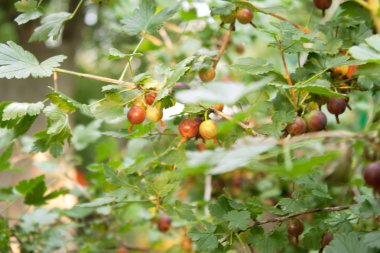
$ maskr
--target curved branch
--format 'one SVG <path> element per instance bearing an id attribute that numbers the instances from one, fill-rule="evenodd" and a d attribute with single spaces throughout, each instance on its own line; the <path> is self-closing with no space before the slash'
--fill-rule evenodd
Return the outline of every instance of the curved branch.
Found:
<path id="1" fill-rule="evenodd" d="M 79 77 L 84 78 L 95 80 L 107 83 L 122 85 L 124 85 L 129 89 L 135 89 L 139 87 L 136 84 L 119 80 L 114 79 L 106 77 L 89 74 L 85 73 L 81 73 L 73 71 L 57 68 L 56 69 L 55 67 L 54 72 L 59 73 L 67 74 Z"/>
<path id="2" fill-rule="evenodd" d="M 222 45 L 217 56 L 214 61 L 213 66 L 214 70 L 216 68 L 218 63 L 223 55 L 225 51 L 228 46 L 231 39 L 232 34 L 235 28 L 234 24 L 231 24 L 227 33 L 224 37 L 223 40 Z"/>
<path id="3" fill-rule="evenodd" d="M 315 213 L 320 212 L 325 212 L 340 211 L 348 209 L 352 206 L 349 205 L 341 205 L 343 206 L 328 207 L 311 209 L 300 212 L 295 213 L 277 217 L 271 219 L 260 221 L 255 221 L 253 226 L 257 225 L 260 226 L 269 223 L 283 222 L 284 221 L 293 218 L 307 214 Z"/>

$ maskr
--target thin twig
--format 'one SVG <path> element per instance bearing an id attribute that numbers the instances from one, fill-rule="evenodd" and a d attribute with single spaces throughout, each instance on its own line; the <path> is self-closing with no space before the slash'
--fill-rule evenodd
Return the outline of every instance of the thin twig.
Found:
<path id="1" fill-rule="evenodd" d="M 244 3 L 251 5 L 253 8 L 260 12 L 264 13 L 264 14 L 272 16 L 278 19 L 289 23 L 295 27 L 296 28 L 304 32 L 305 33 L 310 33 L 310 30 L 306 27 L 300 25 L 287 19 L 287 18 L 281 16 L 275 13 L 268 12 L 262 9 L 258 6 L 252 3 L 245 0 L 244 1 Z"/>
<path id="2" fill-rule="evenodd" d="M 283 48 L 282 47 L 282 41 L 280 40 L 276 40 L 278 41 L 278 45 L 281 55 L 282 61 L 284 68 L 285 72 L 285 76 L 288 84 L 292 86 L 293 84 L 291 79 L 290 76 L 287 65 Z M 297 105 L 297 100 L 294 87 L 291 89 L 290 89 L 293 102 L 294 105 Z"/>
<path id="3" fill-rule="evenodd" d="M 142 35 L 139 42 L 138 43 L 135 48 L 133 52 L 131 57 L 129 58 L 127 63 L 124 68 L 122 73 L 119 79 L 119 81 L 122 81 L 123 80 L 128 69 L 132 61 L 134 56 L 137 52 L 139 48 L 144 40 L 144 38 L 145 34 L 142 34 Z"/>
<path id="4" fill-rule="evenodd" d="M 315 213 L 320 212 L 327 212 L 340 211 L 348 209 L 352 206 L 348 205 L 341 205 L 343 206 L 328 207 L 311 209 L 300 212 L 295 213 L 266 220 L 260 221 L 256 221 L 253 226 L 260 226 L 265 224 L 270 223 L 282 222 L 295 217 L 301 216 L 307 214 Z"/>
<path id="5" fill-rule="evenodd" d="M 227 33 L 224 37 L 223 40 L 222 45 L 217 56 L 214 60 L 213 67 L 215 69 L 220 60 L 229 44 L 231 39 L 232 34 L 234 30 L 235 29 L 234 24 L 231 24 Z"/>
<path id="6" fill-rule="evenodd" d="M 58 75 L 57 71 L 54 71 L 53 74 L 54 88 L 57 92 L 58 89 Z"/>
<path id="7" fill-rule="evenodd" d="M 122 85 L 126 86 L 127 89 L 135 89 L 139 87 L 135 84 L 130 82 L 126 82 L 121 80 L 118 80 L 106 77 L 89 74 L 85 73 L 81 73 L 73 71 L 57 68 L 55 68 L 54 71 L 55 72 L 72 75 L 75 76 L 79 77 L 84 78 L 95 80 L 107 83 Z"/>

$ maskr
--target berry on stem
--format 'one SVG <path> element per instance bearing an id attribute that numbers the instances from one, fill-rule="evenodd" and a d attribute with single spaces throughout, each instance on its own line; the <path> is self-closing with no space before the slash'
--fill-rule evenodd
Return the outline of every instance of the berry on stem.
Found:
<path id="1" fill-rule="evenodd" d="M 325 232 L 322 236 L 321 244 L 322 248 L 326 247 L 334 238 L 333 234 L 332 233 L 327 231 L 328 232 Z"/>
<path id="2" fill-rule="evenodd" d="M 301 117 L 297 116 L 294 121 L 294 122 L 288 125 L 286 129 L 289 134 L 294 135 L 298 135 L 302 134 L 306 132 L 307 127 L 305 122 Z"/>
<path id="3" fill-rule="evenodd" d="M 182 139 L 181 141 L 186 141 L 186 140 L 197 136 L 198 134 L 200 122 L 196 119 L 185 119 L 181 121 L 179 125 L 179 132 L 183 138 Z"/>
<path id="4" fill-rule="evenodd" d="M 146 117 L 149 121 L 153 122 L 157 122 L 161 120 L 163 116 L 163 112 L 161 108 L 160 107 L 156 105 L 157 106 L 148 106 L 146 112 Z"/>
<path id="5" fill-rule="evenodd" d="M 237 20 L 242 24 L 247 24 L 251 22 L 253 17 L 253 11 L 247 8 L 241 8 L 237 11 L 236 16 Z"/>
<path id="6" fill-rule="evenodd" d="M 331 4 L 332 4 L 332 0 L 314 0 L 314 6 L 317 8 L 322 10 L 323 16 L 325 16 L 325 10 L 329 8 L 330 8 Z"/>
<path id="7" fill-rule="evenodd" d="M 327 118 L 325 114 L 323 112 L 319 111 L 311 111 L 306 117 L 306 121 L 307 127 L 310 132 L 320 131 L 325 129 L 327 124 Z"/>
<path id="8" fill-rule="evenodd" d="M 164 233 L 168 231 L 170 228 L 172 220 L 168 215 L 164 214 L 162 214 L 159 218 L 157 224 L 158 230 Z"/>
<path id="9" fill-rule="evenodd" d="M 347 103 L 346 99 L 340 98 L 336 98 L 332 97 L 328 99 L 327 104 L 327 108 L 330 113 L 334 115 L 335 115 L 337 123 L 339 124 L 340 123 L 339 119 L 339 115 L 345 112 L 346 106 L 347 108 Z"/>
<path id="10" fill-rule="evenodd" d="M 375 162 L 371 163 L 365 168 L 364 173 L 364 179 L 367 185 L 368 185 L 374 188 L 375 189 L 380 189 L 380 163 L 378 162 Z"/>
<path id="11" fill-rule="evenodd" d="M 131 131 L 133 127 L 133 125 L 134 125 L 142 123 L 145 119 L 146 113 L 145 109 L 137 105 L 133 105 L 130 110 L 129 110 L 127 115 L 128 119 L 131 123 L 132 124 L 128 131 Z"/>
<path id="12" fill-rule="evenodd" d="M 304 230 L 304 226 L 302 222 L 299 219 L 295 218 L 293 219 L 288 220 L 287 229 L 288 234 L 292 236 L 297 237 L 302 234 Z"/>
<path id="13" fill-rule="evenodd" d="M 205 120 L 207 121 L 203 121 L 200 125 L 199 130 L 200 135 L 205 139 L 214 139 L 217 135 L 217 127 L 216 123 L 212 120 Z"/>
<path id="14" fill-rule="evenodd" d="M 204 82 L 208 82 L 212 81 L 215 77 L 216 73 L 214 68 L 211 67 L 207 69 L 203 69 L 199 71 L 199 75 L 200 79 Z"/>

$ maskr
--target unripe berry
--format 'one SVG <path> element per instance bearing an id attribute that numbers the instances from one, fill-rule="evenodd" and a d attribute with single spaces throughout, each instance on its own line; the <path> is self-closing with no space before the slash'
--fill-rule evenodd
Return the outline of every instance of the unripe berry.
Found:
<path id="1" fill-rule="evenodd" d="M 205 139 L 214 139 L 217 135 L 217 126 L 215 122 L 211 120 L 205 120 L 207 121 L 203 121 L 200 125 L 199 130 L 200 135 Z"/>
<path id="2" fill-rule="evenodd" d="M 253 17 L 253 11 L 247 8 L 241 8 L 237 11 L 236 16 L 236 17 L 241 24 L 246 24 L 250 23 Z"/>
<path id="3" fill-rule="evenodd" d="M 181 121 L 179 125 L 179 131 L 184 140 L 195 137 L 198 135 L 199 127 L 200 124 L 198 120 L 194 119 L 185 119 Z"/>
<path id="4" fill-rule="evenodd" d="M 168 215 L 162 214 L 159 218 L 159 219 L 157 223 L 158 230 L 162 232 L 167 232 L 170 228 L 170 227 L 172 220 Z"/>
<path id="5" fill-rule="evenodd" d="M 146 117 L 149 121 L 153 122 L 157 122 L 161 120 L 163 116 L 163 114 L 162 109 L 157 106 L 148 106 L 146 112 Z"/>
<path id="6" fill-rule="evenodd" d="M 333 239 L 334 238 L 332 233 L 330 232 L 325 232 L 322 237 L 321 244 L 322 248 L 326 247 Z"/>
<path id="7" fill-rule="evenodd" d="M 215 69 L 211 67 L 212 68 L 204 69 L 203 69 L 199 71 L 199 75 L 200 79 L 204 82 L 208 82 L 212 81 L 215 77 L 216 74 Z"/>
<path id="8" fill-rule="evenodd" d="M 287 229 L 288 234 L 292 236 L 297 237 L 303 233 L 304 229 L 303 223 L 298 219 L 296 218 L 288 220 Z"/>
<path id="9" fill-rule="evenodd" d="M 150 93 L 146 95 L 145 98 L 146 102 L 148 105 L 152 105 L 154 102 L 157 95 L 156 93 Z"/>
<path id="10" fill-rule="evenodd" d="M 138 106 L 142 108 L 146 108 L 146 102 L 143 100 L 145 99 L 143 99 L 139 97 L 140 98 L 137 98 L 133 100 L 133 104 L 132 107 L 134 106 Z"/>
<path id="11" fill-rule="evenodd" d="M 133 105 L 131 109 L 129 110 L 127 115 L 128 119 L 133 125 L 142 123 L 145 119 L 146 113 L 145 109 L 137 105 Z"/>
<path id="12" fill-rule="evenodd" d="M 298 135 L 302 134 L 306 132 L 307 127 L 305 122 L 301 117 L 297 116 L 292 124 L 288 125 L 286 129 L 289 134 L 294 135 Z"/>
<path id="13" fill-rule="evenodd" d="M 347 106 L 347 102 L 346 99 L 340 98 L 336 98 L 332 97 L 328 99 L 327 104 L 327 108 L 330 113 L 334 115 L 335 115 L 337 123 L 339 123 L 339 115 L 343 113 L 344 113 L 345 110 Z"/>
<path id="14" fill-rule="evenodd" d="M 325 114 L 323 112 L 319 111 L 311 111 L 306 117 L 306 122 L 308 130 L 312 132 L 317 131 L 319 131 L 324 130 L 327 124 L 327 118 Z"/>
<path id="15" fill-rule="evenodd" d="M 364 173 L 364 179 L 366 183 L 376 189 L 379 189 L 380 187 L 380 163 L 378 162 L 374 162 L 372 163 L 371 163 L 365 168 Z"/>
<path id="16" fill-rule="evenodd" d="M 236 12 L 234 11 L 232 12 L 228 15 L 221 15 L 220 17 L 223 23 L 227 24 L 231 24 L 235 22 L 236 18 Z"/>

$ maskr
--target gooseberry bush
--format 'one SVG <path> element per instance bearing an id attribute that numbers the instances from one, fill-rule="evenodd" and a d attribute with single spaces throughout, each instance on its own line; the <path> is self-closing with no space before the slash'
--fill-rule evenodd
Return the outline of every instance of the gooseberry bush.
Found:
<path id="1" fill-rule="evenodd" d="M 62 32 L 75 16 L 91 8 L 96 8 L 103 37 L 98 41 L 99 31 L 91 35 L 90 49 L 97 51 L 97 62 L 89 72 L 60 67 L 68 57 L 59 55 L 46 59 L 38 59 L 14 41 L 0 43 L 0 78 L 15 79 L 50 77 L 50 92 L 38 102 L 2 101 L 0 105 L 0 146 L 2 150 L 0 165 L 2 173 L 15 171 L 14 152 L 50 154 L 51 167 L 59 167 L 62 162 L 73 167 L 85 166 L 86 171 L 71 188 L 52 189 L 44 173 L 13 185 L 1 186 L 0 197 L 3 204 L 0 222 L 0 252 L 258 252 L 262 253 L 291 252 L 316 252 L 337 253 L 380 252 L 380 159 L 380 35 L 379 0 L 334 1 L 330 0 L 278 1 L 217 0 L 207 1 L 79 1 L 72 12 L 54 9 L 55 1 L 20 0 L 15 3 L 18 25 L 38 21 L 39 25 L 31 35 L 30 41 L 49 42 L 62 42 Z M 82 101 L 60 91 L 60 86 L 69 85 L 61 80 L 66 75 L 100 83 L 101 99 Z M 76 202 L 71 208 L 49 207 L 49 202 L 63 195 L 75 196 Z M 46 118 L 46 128 L 33 133 L 29 131 L 38 117 Z M 26 208 L 16 215 L 6 211 L 21 198 Z M 72 115 L 85 117 L 89 124 L 75 126 Z M 89 152 L 90 161 L 86 164 L 78 158 L 83 150 Z"/>

